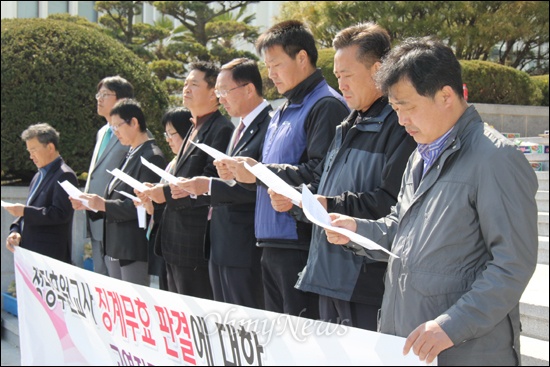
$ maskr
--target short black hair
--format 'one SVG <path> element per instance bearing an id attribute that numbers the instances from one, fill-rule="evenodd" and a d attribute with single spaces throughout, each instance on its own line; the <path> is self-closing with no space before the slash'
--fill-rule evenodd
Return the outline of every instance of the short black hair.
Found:
<path id="1" fill-rule="evenodd" d="M 252 83 L 256 90 L 257 94 L 261 97 L 263 96 L 263 84 L 261 75 L 258 67 L 256 61 L 246 58 L 237 58 L 225 64 L 221 67 L 221 70 L 226 70 L 231 71 L 232 79 L 238 84 L 245 85 L 243 84 Z"/>
<path id="2" fill-rule="evenodd" d="M 147 128 L 144 114 L 139 103 L 133 99 L 121 99 L 114 105 L 110 113 L 110 117 L 111 116 L 117 115 L 127 123 L 129 123 L 132 118 L 136 118 L 140 127 L 140 132 L 145 132 Z"/>
<path id="3" fill-rule="evenodd" d="M 296 56 L 303 49 L 308 55 L 311 65 L 315 68 L 318 57 L 318 53 L 313 35 L 309 29 L 301 22 L 297 20 L 287 20 L 279 23 L 273 26 L 262 34 L 261 34 L 256 43 L 256 49 L 259 55 L 262 55 L 265 50 L 277 45 L 281 46 L 286 54 L 294 60 Z"/>
<path id="4" fill-rule="evenodd" d="M 419 95 L 432 98 L 445 86 L 450 86 L 460 98 L 463 98 L 461 65 L 451 49 L 440 41 L 430 37 L 408 38 L 392 50 L 384 59 L 381 67 L 374 77 L 378 86 L 383 93 L 387 94 L 390 88 L 401 80 L 409 80 Z"/>
<path id="5" fill-rule="evenodd" d="M 166 126 L 169 122 L 171 124 L 180 136 L 183 139 L 192 125 L 191 119 L 192 115 L 190 111 L 183 107 L 176 107 L 168 110 L 163 116 L 161 121 L 164 128 L 166 128 Z"/>
<path id="6" fill-rule="evenodd" d="M 348 27 L 342 30 L 336 35 L 333 41 L 333 46 L 336 51 L 345 48 L 356 45 L 358 46 L 357 60 L 369 67 L 382 60 L 391 49 L 391 40 L 388 32 L 384 28 L 373 22 L 367 22 Z"/>
<path id="7" fill-rule="evenodd" d="M 204 73 L 204 79 L 207 83 L 209 89 L 215 88 L 216 79 L 219 73 L 219 69 L 216 65 L 211 62 L 203 61 L 197 61 L 199 62 L 194 62 L 189 65 L 189 72 L 196 70 L 200 71 Z"/>
<path id="8" fill-rule="evenodd" d="M 103 86 L 109 90 L 114 92 L 116 95 L 116 99 L 129 98 L 134 98 L 134 89 L 131 83 L 125 79 L 117 75 L 118 76 L 113 76 L 107 77 L 103 79 L 98 83 L 97 88 L 98 92 Z"/>

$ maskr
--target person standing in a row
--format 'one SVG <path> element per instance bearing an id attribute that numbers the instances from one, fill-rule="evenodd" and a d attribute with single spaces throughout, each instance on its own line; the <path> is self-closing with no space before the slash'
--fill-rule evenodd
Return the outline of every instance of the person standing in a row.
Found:
<path id="1" fill-rule="evenodd" d="M 88 200 L 89 208 L 97 211 L 88 213 L 91 219 L 104 218 L 104 239 L 106 255 L 110 257 L 107 263 L 109 276 L 141 285 L 149 286 L 148 267 L 148 242 L 146 236 L 146 228 L 140 228 L 137 211 L 132 200 L 120 192 L 133 194 L 133 188 L 113 175 L 111 180 L 108 184 L 103 196 L 92 194 L 82 194 L 81 198 Z M 109 125 L 122 145 L 131 147 L 118 169 L 141 182 L 149 182 L 159 179 L 157 175 L 141 163 L 141 156 L 154 165 L 164 168 L 166 164 L 163 154 L 153 139 L 149 138 L 144 114 L 139 104 L 135 100 L 122 99 L 111 109 Z M 72 198 L 73 207 L 78 210 L 83 210 L 87 209 L 80 200 Z"/>
<path id="2" fill-rule="evenodd" d="M 326 210 L 371 219 L 377 219 L 389 213 L 392 206 L 396 203 L 403 173 L 409 157 L 416 147 L 416 143 L 399 124 L 397 116 L 380 89 L 376 87 L 374 77 L 391 47 L 390 36 L 386 30 L 374 23 L 364 23 L 344 29 L 336 35 L 333 44 L 336 51 L 334 59 L 334 73 L 338 79 L 339 87 L 348 105 L 353 111 L 337 128 L 335 137 L 323 162 L 317 167 L 315 180 L 308 185 Z M 319 294 L 320 317 L 324 321 L 336 322 L 355 327 L 375 331 L 377 327 L 377 318 L 384 291 L 384 277 L 387 263 L 375 261 L 346 252 L 328 243 L 323 228 L 314 224 L 308 261 L 296 285 L 298 289 Z M 276 202 L 275 196 L 283 199 L 278 202 L 288 204 L 282 207 L 274 205 L 275 210 L 291 210 L 302 220 L 304 216 L 300 208 L 294 207 L 288 198 L 272 193 L 272 203 Z"/>
<path id="3" fill-rule="evenodd" d="M 180 187 L 196 195 L 209 194 L 212 213 L 210 230 L 211 250 L 209 265 L 209 273 L 215 300 L 250 307 L 263 309 L 264 301 L 260 262 L 262 249 L 256 246 L 256 238 L 254 234 L 254 217 L 256 192 L 245 188 L 233 181 L 227 181 L 219 178 L 199 176 L 181 183 Z M 257 65 L 253 60 L 241 58 L 232 61 L 222 66 L 216 82 L 216 94 L 228 113 L 232 116 L 240 118 L 239 126 L 235 131 L 226 152 L 229 156 L 259 159 L 272 108 L 262 97 L 262 79 Z"/>
<path id="4" fill-rule="evenodd" d="M 144 205 L 148 213 L 151 217 L 149 221 L 146 235 L 149 245 L 149 263 L 148 270 L 150 276 L 159 276 L 159 289 L 164 290 L 168 290 L 166 263 L 161 253 L 155 251 L 155 242 L 164 209 L 165 204 L 153 204 L 150 198 L 143 194 L 135 191 L 136 194 L 142 199 L 140 203 L 133 203 L 137 205 Z M 174 156 L 164 170 L 173 175 L 176 164 L 177 155 L 181 148 L 185 137 L 192 125 L 191 121 L 192 113 L 183 107 L 169 109 L 163 116 L 161 122 L 165 130 L 164 136 Z M 164 184 L 168 182 L 161 178 L 160 183 Z M 155 185 L 147 183 L 147 186 L 152 187 Z M 157 246 L 156 250 L 160 250 Z"/>
<path id="5" fill-rule="evenodd" d="M 18 217 L 10 227 L 10 233 L 6 242 L 7 249 L 14 253 L 14 247 L 19 246 L 46 256 L 71 264 L 72 240 L 72 228 L 74 211 L 65 191 L 58 183 L 66 180 L 75 186 L 78 185 L 77 178 L 74 172 L 64 161 L 59 152 L 59 134 L 53 127 L 46 123 L 40 123 L 29 126 L 22 134 L 21 138 L 26 144 L 30 157 L 38 169 L 30 184 L 28 197 L 25 205 L 21 204 L 15 204 L 4 207 L 11 214 Z"/>
<path id="6" fill-rule="evenodd" d="M 98 130 L 96 137 L 96 142 L 90 164 L 84 192 L 102 196 L 112 177 L 107 171 L 118 167 L 130 148 L 121 144 L 110 127 L 109 122 L 111 118 L 110 114 L 114 105 L 121 99 L 134 97 L 134 90 L 132 84 L 120 76 L 109 76 L 98 82 L 96 98 L 97 102 L 97 114 L 106 119 L 107 123 Z M 91 240 L 94 272 L 104 275 L 108 275 L 106 264 L 109 260 L 105 258 L 104 233 L 104 218 L 92 220 L 86 211 L 86 227 L 88 236 Z"/>
<path id="7" fill-rule="evenodd" d="M 452 50 L 441 42 L 428 38 L 413 38 L 403 42 L 389 53 L 376 76 L 377 83 L 399 116 L 399 122 L 419 145 L 408 161 L 397 202 L 389 215 L 376 221 L 331 214 L 333 225 L 346 228 L 367 237 L 397 255 L 393 258 L 383 251 L 366 250 L 338 233 L 327 231 L 328 241 L 374 259 L 388 262 L 379 326 L 379 332 L 407 338 L 403 350 L 404 355 L 411 351 L 430 364 L 437 356 L 439 365 L 521 365 L 519 301 L 535 269 L 537 261 L 537 208 L 535 197 L 538 186 L 536 175 L 524 155 L 509 140 L 485 127 L 481 117 L 473 105 L 469 106 L 463 97 L 461 67 Z"/>
<path id="8" fill-rule="evenodd" d="M 202 195 L 195 197 L 173 185 L 165 184 L 158 184 L 142 193 L 158 204 L 166 203 L 156 239 L 157 253 L 162 253 L 167 267 L 167 278 L 169 291 L 181 294 L 208 299 L 213 299 L 208 272 L 208 262 L 207 258 L 209 249 L 205 244 L 205 238 L 208 234 L 209 198 Z M 215 85 L 219 69 L 210 63 L 198 62 L 190 65 L 190 70 L 183 88 L 183 103 L 191 112 L 193 125 L 186 137 L 178 156 L 174 172 L 175 176 L 188 179 L 198 176 L 217 176 L 216 169 L 213 164 L 213 158 L 190 142 L 203 143 L 221 151 L 225 151 L 234 129 L 233 124 L 220 113 L 218 100 L 215 93 Z"/>
<path id="9" fill-rule="evenodd" d="M 328 85 L 320 70 L 316 68 L 318 53 L 312 32 L 301 22 L 292 20 L 279 23 L 262 34 L 256 43 L 257 53 L 262 54 L 271 79 L 279 92 L 288 99 L 275 113 L 270 122 L 263 145 L 261 162 L 268 165 L 276 174 L 289 184 L 297 186 L 303 183 L 312 181 L 314 170 L 325 156 L 335 133 L 336 126 L 350 113 L 342 96 Z M 296 221 L 290 214 L 276 212 L 272 207 L 267 188 L 258 181 L 255 215 L 255 230 L 258 246 L 263 248 L 261 263 L 264 288 L 265 305 L 267 310 L 315 319 L 319 317 L 317 295 L 294 289 L 298 276 L 306 264 L 311 237 L 311 224 Z M 225 164 L 239 182 L 256 184 L 256 179 L 244 166 L 243 160 L 254 166 L 257 162 L 250 158 L 239 158 L 238 162 L 227 160 Z M 222 172 L 226 169 L 220 166 Z"/>

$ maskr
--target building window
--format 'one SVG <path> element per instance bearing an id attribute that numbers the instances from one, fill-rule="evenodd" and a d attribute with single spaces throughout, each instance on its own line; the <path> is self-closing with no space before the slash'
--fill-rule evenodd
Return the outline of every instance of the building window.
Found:
<path id="1" fill-rule="evenodd" d="M 38 1 L 17 1 L 17 18 L 37 18 L 38 16 Z"/>
<path id="2" fill-rule="evenodd" d="M 60 13 L 68 13 L 68 1 L 48 1 L 48 15 Z"/>
<path id="3" fill-rule="evenodd" d="M 78 15 L 86 18 L 91 22 L 97 23 L 98 18 L 97 11 L 94 9 L 95 1 L 79 1 L 78 4 Z"/>

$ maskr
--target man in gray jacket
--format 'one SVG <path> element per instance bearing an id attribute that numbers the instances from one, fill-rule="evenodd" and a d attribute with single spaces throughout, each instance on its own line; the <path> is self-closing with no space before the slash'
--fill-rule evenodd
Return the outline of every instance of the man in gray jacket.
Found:
<path id="1" fill-rule="evenodd" d="M 84 193 L 96 194 L 103 197 L 107 185 L 113 177 L 107 170 L 112 170 L 119 167 L 121 162 L 125 157 L 129 147 L 120 144 L 117 137 L 112 132 L 109 126 L 110 114 L 111 110 L 117 101 L 124 98 L 132 98 L 134 94 L 133 86 L 125 79 L 119 76 L 112 76 L 105 78 L 98 83 L 96 96 L 97 104 L 97 112 L 107 120 L 107 124 L 101 127 L 97 134 L 96 144 L 93 152 Z M 104 229 L 103 223 L 104 219 L 100 219 L 92 220 L 89 216 L 87 211 L 87 217 L 86 221 L 88 234 L 91 237 L 94 271 L 103 275 L 108 275 L 107 268 L 105 262 L 105 250 L 103 241 Z"/>
<path id="2" fill-rule="evenodd" d="M 377 76 L 378 84 L 399 116 L 399 121 L 418 144 L 406 167 L 397 204 L 389 215 L 377 221 L 358 219 L 332 214 L 333 225 L 349 229 L 367 237 L 399 256 L 390 258 L 381 251 L 365 250 L 333 231 L 327 231 L 328 241 L 372 258 L 388 261 L 384 293 L 378 331 L 407 338 L 403 351 L 406 355 L 411 350 L 428 363 L 438 357 L 438 365 L 518 365 L 520 361 L 520 327 L 519 300 L 535 269 L 537 256 L 537 211 L 535 196 L 538 186 L 533 170 L 521 152 L 503 136 L 485 128 L 478 112 L 463 99 L 461 68 L 451 49 L 437 41 L 429 39 L 409 39 L 389 53 Z"/>

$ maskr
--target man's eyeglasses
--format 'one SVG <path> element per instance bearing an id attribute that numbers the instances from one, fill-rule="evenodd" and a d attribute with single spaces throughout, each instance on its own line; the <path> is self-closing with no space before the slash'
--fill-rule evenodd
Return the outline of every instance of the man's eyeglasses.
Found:
<path id="1" fill-rule="evenodd" d="M 110 125 L 110 127 L 113 132 L 117 132 L 119 129 L 121 125 L 129 123 L 128 121 L 124 121 L 120 123 L 115 125 Z"/>
<path id="2" fill-rule="evenodd" d="M 250 83 L 247 83 L 230 89 L 228 90 L 216 90 L 214 91 L 217 98 L 222 98 L 220 97 L 226 98 L 229 93 L 230 92 L 234 90 L 245 86 Z"/>
<path id="3" fill-rule="evenodd" d="M 163 133 L 166 140 L 167 139 L 172 139 L 172 137 L 176 134 L 178 134 L 177 130 L 176 132 L 171 133 L 165 132 Z"/>
<path id="4" fill-rule="evenodd" d="M 108 93 L 102 92 L 104 93 L 97 93 L 95 96 L 95 97 L 97 100 L 102 99 L 104 99 L 109 96 L 116 96 L 116 94 L 114 93 Z"/>

